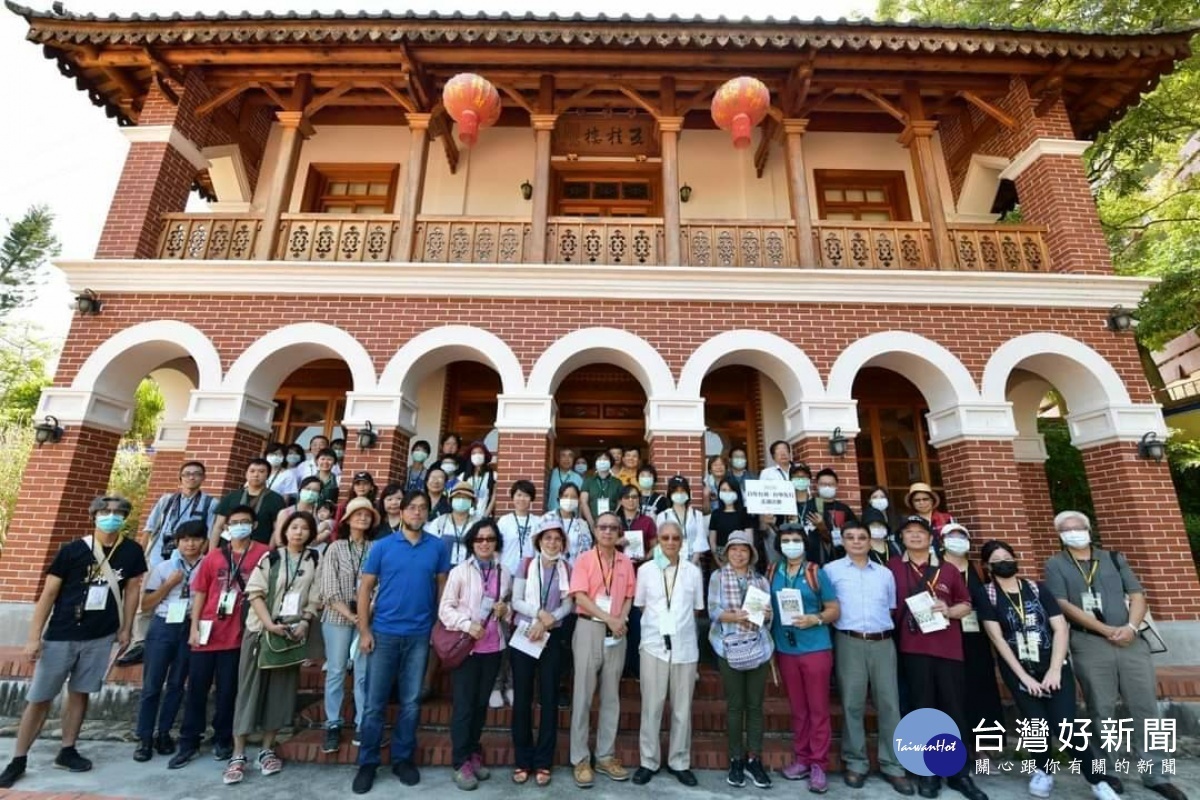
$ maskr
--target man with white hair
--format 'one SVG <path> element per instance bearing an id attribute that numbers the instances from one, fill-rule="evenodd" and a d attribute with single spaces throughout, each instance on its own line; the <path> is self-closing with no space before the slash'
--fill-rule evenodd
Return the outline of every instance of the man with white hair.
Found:
<path id="1" fill-rule="evenodd" d="M 1053 522 L 1064 549 L 1049 559 L 1045 567 L 1046 583 L 1070 624 L 1070 656 L 1092 720 L 1089 758 L 1131 759 L 1133 764 L 1147 758 L 1154 767 L 1142 775 L 1144 785 L 1169 800 L 1186 800 L 1185 794 L 1157 769 L 1165 753 L 1143 751 L 1145 719 L 1158 718 L 1155 673 L 1148 644 L 1137 632 L 1148 610 L 1144 591 L 1123 555 L 1115 551 L 1106 551 L 1092 544 L 1090 519 L 1080 511 L 1070 510 L 1059 513 Z M 1118 751 L 1100 751 L 1100 721 L 1118 719 L 1117 703 L 1124 698 L 1135 731 Z M 1119 779 L 1111 775 L 1101 777 L 1119 793 L 1123 788 Z"/>

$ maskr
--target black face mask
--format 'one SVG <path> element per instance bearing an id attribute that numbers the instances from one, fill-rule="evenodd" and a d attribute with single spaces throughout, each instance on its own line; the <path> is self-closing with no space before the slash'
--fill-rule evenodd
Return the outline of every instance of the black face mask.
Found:
<path id="1" fill-rule="evenodd" d="M 989 565 L 992 574 L 1000 578 L 1010 578 L 1015 576 L 1018 571 L 1018 563 L 1014 560 L 1007 560 L 993 563 Z"/>

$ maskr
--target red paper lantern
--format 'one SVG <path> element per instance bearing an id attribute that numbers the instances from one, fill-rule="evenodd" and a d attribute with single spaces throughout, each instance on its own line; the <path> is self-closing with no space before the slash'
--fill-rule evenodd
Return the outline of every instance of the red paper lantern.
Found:
<path id="1" fill-rule="evenodd" d="M 719 88 L 713 98 L 711 106 L 711 115 L 717 126 L 723 130 L 731 130 L 735 148 L 744 149 L 751 143 L 751 129 L 762 121 L 766 115 L 770 106 L 770 94 L 766 86 L 760 81 L 752 77 L 743 76 L 728 81 Z"/>
<path id="2" fill-rule="evenodd" d="M 443 103 L 450 116 L 459 124 L 459 141 L 466 147 L 472 147 L 477 140 L 480 128 L 493 126 L 498 120 L 501 110 L 501 99 L 495 87 L 487 79 L 472 73 L 460 73 L 449 80 L 443 90 Z"/>

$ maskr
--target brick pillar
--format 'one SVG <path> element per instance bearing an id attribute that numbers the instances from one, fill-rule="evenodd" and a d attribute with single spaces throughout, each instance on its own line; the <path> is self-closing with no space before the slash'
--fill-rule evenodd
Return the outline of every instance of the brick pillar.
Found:
<path id="1" fill-rule="evenodd" d="M 829 453 L 829 436 L 809 436 L 792 443 L 792 458 L 796 461 L 801 461 L 811 468 L 815 477 L 816 473 L 823 468 L 831 468 L 838 474 L 838 499 L 850 506 L 857 513 L 862 513 L 861 489 L 857 468 L 855 442 L 852 437 L 847 437 L 847 448 L 844 456 L 836 457 Z"/>
<path id="2" fill-rule="evenodd" d="M 1017 463 L 1017 474 L 1021 485 L 1023 501 L 1031 539 L 1031 556 L 1025 557 L 1027 574 L 1041 576 L 1047 559 L 1059 551 L 1060 545 L 1053 524 L 1054 511 L 1049 490 L 1049 484 L 1044 463 L 1039 461 L 1023 461 Z"/>
<path id="3" fill-rule="evenodd" d="M 8 529 L 4 550 L 0 558 L 0 600 L 33 603 L 39 594 L 43 575 L 61 545 L 93 530 L 87 511 L 92 500 L 106 492 L 120 435 L 85 424 L 67 426 L 60 442 L 34 448 L 24 472 L 15 512 Z"/>
<path id="4" fill-rule="evenodd" d="M 1138 459 L 1136 443 L 1117 442 L 1083 449 L 1082 453 L 1097 520 L 1097 531 L 1105 548 L 1118 550 L 1125 554 L 1138 578 L 1143 585 L 1155 616 L 1165 620 L 1200 620 L 1200 608 L 1196 603 L 1200 587 L 1167 463 Z"/>
<path id="5" fill-rule="evenodd" d="M 179 472 L 181 465 L 189 459 L 184 450 L 156 450 L 151 459 L 151 471 L 146 494 L 146 500 L 141 507 L 141 518 L 137 523 L 137 531 L 142 531 L 156 500 L 164 494 L 178 490 L 180 485 Z"/>
<path id="6" fill-rule="evenodd" d="M 219 497 L 242 486 L 245 481 L 245 468 L 249 461 L 263 453 L 267 439 L 266 435 L 239 427 L 202 425 L 189 428 L 186 453 L 189 460 L 196 460 L 205 464 L 206 477 L 203 489 L 209 494 Z"/>
<path id="7" fill-rule="evenodd" d="M 545 433 L 527 432 L 513 432 L 500 430 L 497 448 L 498 465 L 496 476 L 497 501 L 493 513 L 498 517 L 513 510 L 508 491 L 514 481 L 524 479 L 532 482 L 537 490 L 533 508 L 541 508 L 544 499 L 549 461 L 549 450 L 550 440 Z"/>
<path id="8" fill-rule="evenodd" d="M 162 137 L 152 141 L 132 140 L 96 252 L 96 258 L 153 258 L 156 254 L 161 231 L 161 214 L 183 211 L 198 167 L 178 146 Z M 209 97 L 198 70 L 192 70 L 182 87 L 173 86 L 178 101 L 177 105 L 152 83 L 138 120 L 138 128 L 167 127 L 175 129 L 179 143 L 188 151 L 217 141 L 208 122 L 195 117 L 195 108 Z"/>
<path id="9" fill-rule="evenodd" d="M 1004 539 L 1027 559 L 1033 551 L 1023 499 L 1023 492 L 1011 441 L 965 440 L 937 448 L 945 489 L 944 508 L 971 531 L 974 550 L 991 538 Z"/>
<path id="10" fill-rule="evenodd" d="M 399 429 L 391 428 L 377 431 L 379 437 L 374 447 L 363 450 L 359 449 L 357 441 L 357 429 L 347 432 L 347 446 L 343 460 L 341 477 L 339 485 L 340 497 L 346 499 L 350 498 L 353 475 L 360 471 L 369 471 L 381 493 L 387 483 L 404 481 L 407 473 L 407 460 L 410 444 L 410 433 Z"/>
<path id="11" fill-rule="evenodd" d="M 648 434 L 647 438 L 650 448 L 650 461 L 655 467 L 660 478 L 656 491 L 664 491 L 668 480 L 677 473 L 687 478 L 695 502 L 701 498 L 702 479 L 706 473 L 706 461 L 703 448 L 703 434 L 685 435 L 668 435 Z"/>

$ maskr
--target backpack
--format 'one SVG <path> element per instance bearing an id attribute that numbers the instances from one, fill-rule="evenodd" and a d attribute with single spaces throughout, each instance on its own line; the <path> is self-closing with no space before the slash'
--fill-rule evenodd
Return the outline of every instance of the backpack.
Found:
<path id="1" fill-rule="evenodd" d="M 820 568 L 816 563 L 806 560 L 805 571 L 805 580 L 811 590 L 820 597 L 820 587 L 818 573 Z M 773 580 L 778 568 L 778 562 L 773 562 L 768 566 L 766 577 L 768 584 L 773 586 Z"/>

